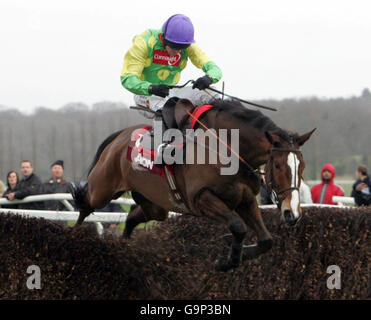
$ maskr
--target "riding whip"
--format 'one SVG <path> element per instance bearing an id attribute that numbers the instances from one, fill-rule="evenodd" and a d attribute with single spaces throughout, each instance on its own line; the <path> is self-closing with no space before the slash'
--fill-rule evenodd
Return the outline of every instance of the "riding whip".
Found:
<path id="1" fill-rule="evenodd" d="M 129 108 L 131 109 L 144 111 L 156 114 L 156 111 L 154 111 L 148 108 L 141 106 L 130 106 Z"/>
<path id="2" fill-rule="evenodd" d="M 279 111 L 275 108 L 269 107 L 257 104 L 240 98 L 236 97 L 230 95 L 213 88 L 209 87 L 205 90 L 210 90 L 220 94 L 224 96 L 226 96 L 234 100 L 237 100 L 241 102 L 255 106 L 261 108 L 273 111 Z"/>

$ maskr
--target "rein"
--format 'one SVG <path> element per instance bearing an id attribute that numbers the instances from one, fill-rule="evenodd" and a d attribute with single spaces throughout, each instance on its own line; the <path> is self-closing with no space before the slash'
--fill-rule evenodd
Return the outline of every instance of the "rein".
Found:
<path id="1" fill-rule="evenodd" d="M 295 183 L 294 187 L 285 188 L 280 190 L 276 193 L 273 189 L 274 180 L 273 173 L 273 151 L 284 152 L 300 152 L 300 149 L 293 149 L 293 143 L 291 140 L 290 144 L 291 148 L 281 148 L 273 147 L 270 151 L 269 162 L 271 163 L 270 170 L 271 179 L 269 183 L 265 182 L 268 191 L 272 197 L 272 199 L 280 210 L 283 201 L 294 190 L 300 190 L 296 184 L 296 176 L 297 174 L 295 165 Z M 257 169 L 255 169 L 240 155 L 235 151 L 225 142 L 216 134 L 210 131 L 214 137 L 229 149 L 249 171 L 249 173 L 253 175 L 260 180 L 262 175 L 265 175 Z M 258 107 L 273 111 L 277 111 L 277 109 L 270 107 L 264 106 L 226 94 L 224 91 L 224 82 L 223 85 L 223 90 L 222 92 L 213 88 L 207 88 L 207 89 L 223 95 L 223 99 L 225 95 L 226 96 L 232 99 Z M 186 110 L 187 114 L 204 128 L 204 129 L 209 130 L 207 126 L 198 119 L 193 116 L 188 110 Z M 189 80 L 182 85 L 169 85 L 168 87 L 169 89 L 178 88 L 182 88 L 190 83 L 194 83 L 194 80 Z M 150 112 L 156 115 L 156 112 L 142 106 L 138 106 L 129 108 L 139 110 Z M 215 116 L 214 123 L 214 127 L 215 127 L 218 110 Z"/>
<path id="2" fill-rule="evenodd" d="M 219 141 L 229 149 L 247 168 L 251 174 L 253 174 L 260 179 L 260 175 L 262 175 L 263 174 L 259 172 L 258 169 L 254 169 L 244 158 L 235 151 L 225 142 L 216 134 L 214 134 L 210 129 L 211 134 Z M 204 129 L 209 130 L 209 128 L 203 123 L 198 119 L 196 118 L 187 110 L 187 114 L 203 127 Z M 218 113 L 216 113 L 214 124 L 215 127 L 216 117 Z"/>
<path id="3" fill-rule="evenodd" d="M 295 165 L 295 174 L 294 179 L 295 183 L 293 187 L 284 188 L 276 192 L 273 188 L 274 183 L 273 168 L 273 152 L 300 152 L 300 149 L 294 149 L 292 140 L 290 143 L 291 148 L 283 148 L 273 147 L 270 151 L 269 159 L 270 167 L 269 169 L 270 173 L 270 182 L 264 182 L 267 188 L 268 193 L 271 195 L 272 201 L 276 204 L 279 209 L 281 209 L 282 203 L 285 199 L 291 192 L 295 190 L 299 191 L 299 188 L 296 183 L 296 178 L 297 174 Z M 249 173 L 253 175 L 261 181 L 261 175 L 265 175 L 257 169 L 254 169 L 244 158 L 235 151 L 225 142 L 216 134 L 210 130 L 211 133 L 214 137 L 229 149 L 239 160 L 247 168 Z M 186 109 L 187 114 L 199 124 L 206 130 L 209 130 L 209 129 L 205 124 L 195 117 Z M 129 108 L 140 110 L 156 113 L 156 112 L 146 108 L 142 107 L 131 107 Z M 214 128 L 216 123 L 216 118 L 218 114 L 218 110 L 217 110 L 214 121 Z"/>
<path id="4" fill-rule="evenodd" d="M 266 183 L 267 189 L 272 198 L 273 202 L 276 204 L 279 209 L 281 209 L 282 203 L 285 199 L 291 192 L 295 190 L 299 191 L 299 187 L 297 185 L 296 178 L 298 174 L 296 170 L 296 159 L 295 161 L 295 165 L 294 186 L 282 189 L 277 192 L 273 190 L 274 179 L 273 170 L 273 152 L 296 152 L 294 153 L 302 152 L 298 149 L 295 149 L 291 140 L 290 144 L 290 148 L 283 148 L 273 147 L 270 151 L 269 161 L 270 163 L 270 182 Z M 265 175 L 261 171 L 260 173 L 258 169 L 254 169 L 244 158 L 232 149 L 229 145 L 219 138 L 219 136 L 210 131 L 215 138 L 219 141 L 223 143 L 247 168 L 251 174 L 255 175 L 259 179 L 261 179 L 261 175 Z M 209 130 L 207 126 L 199 120 L 194 117 L 189 111 L 187 111 L 188 115 L 196 120 L 204 129 Z M 217 113 L 214 120 L 214 127 L 215 125 Z"/>

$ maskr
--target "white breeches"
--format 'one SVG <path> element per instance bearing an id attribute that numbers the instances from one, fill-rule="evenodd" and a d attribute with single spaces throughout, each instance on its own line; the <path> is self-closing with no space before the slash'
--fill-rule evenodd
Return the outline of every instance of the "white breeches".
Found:
<path id="1" fill-rule="evenodd" d="M 193 89 L 190 87 L 186 87 L 182 88 L 175 88 L 170 90 L 168 97 L 164 98 L 153 95 L 152 96 L 134 95 L 134 100 L 136 105 L 145 107 L 150 109 L 154 111 L 161 109 L 168 99 L 172 97 L 177 97 L 183 99 L 187 99 L 191 101 L 195 106 L 198 105 L 208 104 L 213 100 L 219 97 L 219 94 L 204 91 L 204 90 Z M 151 119 L 155 116 L 153 113 L 143 111 L 139 111 L 145 118 Z"/>

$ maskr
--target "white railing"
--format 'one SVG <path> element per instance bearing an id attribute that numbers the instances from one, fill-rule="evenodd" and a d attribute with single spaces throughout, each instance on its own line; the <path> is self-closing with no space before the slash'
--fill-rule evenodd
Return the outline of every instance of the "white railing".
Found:
<path id="1" fill-rule="evenodd" d="M 21 200 L 14 200 L 10 201 L 5 198 L 0 198 L 0 205 L 13 204 L 28 203 L 35 202 L 39 202 L 51 200 L 61 201 L 63 204 L 68 203 L 67 208 L 69 212 L 74 210 L 72 206 L 67 200 L 73 200 L 72 194 L 66 193 L 58 193 L 56 194 L 48 194 L 29 196 Z M 333 202 L 338 203 L 350 204 L 354 204 L 354 198 L 349 197 L 333 196 Z M 112 201 L 110 203 L 125 204 L 129 205 L 136 204 L 134 200 L 126 198 L 120 198 Z M 272 208 L 276 207 L 276 205 L 264 205 L 260 208 Z M 301 204 L 302 207 L 315 206 L 317 204 Z M 328 206 L 332 207 L 335 205 L 320 205 L 323 206 Z M 72 210 L 68 209 L 72 207 Z M 14 210 L 12 209 L 6 209 L 9 210 Z"/>
<path id="2" fill-rule="evenodd" d="M 66 208 L 71 211 L 59 211 L 37 210 L 16 209 L 0 208 L 0 213 L 12 213 L 28 217 L 43 218 L 50 220 L 67 221 L 77 221 L 80 212 L 73 211 L 73 207 L 67 200 L 73 200 L 72 195 L 67 193 L 61 193 L 59 194 L 50 194 L 30 196 L 25 198 L 22 200 L 14 200 L 10 201 L 4 198 L 0 198 L 0 205 L 26 203 L 53 200 L 60 201 L 65 204 L 67 202 Z M 118 223 L 125 222 L 128 215 L 128 212 L 94 212 L 85 219 L 84 221 L 95 223 L 99 234 L 103 235 L 103 229 L 102 222 L 111 223 Z M 308 207 L 337 208 L 340 206 L 345 206 L 342 204 L 354 204 L 354 198 L 348 197 L 340 197 L 334 196 L 332 201 L 339 203 L 340 205 L 308 204 L 301 204 L 302 208 Z M 110 201 L 114 203 L 131 205 L 136 203 L 132 199 L 120 198 L 119 199 Z M 258 206 L 262 209 L 276 208 L 276 205 L 272 204 L 273 205 L 264 205 Z M 169 216 L 176 216 L 180 213 L 170 212 Z"/>
<path id="3" fill-rule="evenodd" d="M 334 203 L 338 203 L 339 206 L 345 206 L 345 204 L 352 205 L 356 204 L 355 203 L 355 201 L 353 197 L 335 196 L 333 196 L 332 200 Z"/>
<path id="4" fill-rule="evenodd" d="M 352 185 L 354 182 L 354 180 L 340 180 L 336 179 L 336 184 L 339 185 Z M 307 184 L 311 186 L 322 183 L 322 180 L 305 180 L 306 184 Z"/>
<path id="5" fill-rule="evenodd" d="M 6 204 L 18 204 L 22 203 L 41 202 L 51 200 L 56 200 L 60 201 L 66 206 L 69 211 L 73 211 L 74 210 L 70 203 L 69 204 L 68 200 L 73 200 L 72 194 L 68 193 L 57 193 L 55 194 L 47 194 L 28 196 L 21 200 L 12 200 L 10 201 L 5 198 L 0 198 L 0 206 Z M 123 204 L 127 204 L 131 205 L 136 203 L 131 199 L 119 198 L 120 199 L 110 201 L 113 203 Z M 72 210 L 68 209 L 72 207 Z M 68 205 L 65 204 L 67 201 Z"/>
<path id="6" fill-rule="evenodd" d="M 16 204 L 47 201 L 52 200 L 59 201 L 64 204 L 64 205 L 68 211 L 58 211 L 36 210 L 16 209 L 0 208 L 0 213 L 5 213 L 10 212 L 24 216 L 30 217 L 43 218 L 50 220 L 69 221 L 77 221 L 80 212 L 75 212 L 73 206 L 67 200 L 73 200 L 72 194 L 66 193 L 58 193 L 56 194 L 48 194 L 29 196 L 21 200 L 9 200 L 5 198 L 0 198 L 0 205 L 12 204 Z M 84 221 L 90 222 L 94 222 L 97 228 L 98 234 L 103 235 L 103 227 L 101 222 L 116 223 L 125 222 L 128 214 L 124 212 L 120 213 L 116 212 L 95 212 L 94 214 L 87 217 Z M 136 203 L 132 199 L 119 198 L 119 199 L 110 201 L 113 203 L 131 205 Z"/>

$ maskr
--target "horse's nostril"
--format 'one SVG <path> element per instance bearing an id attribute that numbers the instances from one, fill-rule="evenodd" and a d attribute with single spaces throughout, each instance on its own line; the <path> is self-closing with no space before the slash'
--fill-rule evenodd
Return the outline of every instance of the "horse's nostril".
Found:
<path id="1" fill-rule="evenodd" d="M 292 211 L 290 210 L 285 210 L 283 214 L 284 216 L 285 221 L 288 225 L 292 226 L 296 224 L 297 220 L 294 215 Z"/>
<path id="2" fill-rule="evenodd" d="M 290 221 L 294 220 L 294 216 L 291 210 L 284 210 L 284 217 L 286 221 Z"/>

